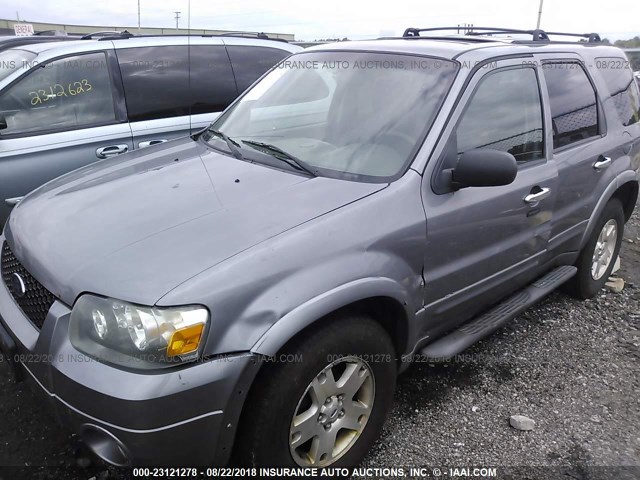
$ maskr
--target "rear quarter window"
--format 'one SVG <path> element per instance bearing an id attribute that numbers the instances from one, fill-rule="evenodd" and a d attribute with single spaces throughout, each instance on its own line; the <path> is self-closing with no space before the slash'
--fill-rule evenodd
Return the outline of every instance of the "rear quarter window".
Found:
<path id="1" fill-rule="evenodd" d="M 596 68 L 606 84 L 608 96 L 607 101 L 613 102 L 619 120 L 623 126 L 628 126 L 636 123 L 640 121 L 640 95 L 637 84 L 634 80 L 634 76 L 630 68 L 629 62 L 626 58 L 618 57 L 601 57 L 596 59 Z"/>

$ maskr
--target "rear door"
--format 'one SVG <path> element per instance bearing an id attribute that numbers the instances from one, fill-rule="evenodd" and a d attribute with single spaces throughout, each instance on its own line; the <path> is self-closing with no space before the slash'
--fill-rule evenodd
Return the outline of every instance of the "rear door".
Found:
<path id="1" fill-rule="evenodd" d="M 581 238 L 599 195 L 613 179 L 611 165 L 622 152 L 617 152 L 620 139 L 606 138 L 608 128 L 603 111 L 603 106 L 597 94 L 594 79 L 581 58 L 574 54 L 563 54 L 559 56 L 542 56 L 543 84 L 550 111 L 554 160 L 558 168 L 559 185 L 549 248 L 553 255 L 579 250 Z"/>
<path id="2" fill-rule="evenodd" d="M 492 68 L 479 68 L 467 86 L 435 152 L 435 167 L 431 178 L 425 176 L 423 198 L 427 220 L 427 242 L 424 259 L 426 286 L 425 304 L 427 323 L 422 327 L 424 336 L 448 329 L 530 281 L 544 265 L 557 189 L 557 168 L 550 159 L 544 133 L 544 118 L 539 81 L 540 70 L 525 59 L 513 59 L 490 64 Z M 513 183 L 504 186 L 464 188 L 454 192 L 450 187 L 450 169 L 455 167 L 460 154 L 473 149 L 494 149 L 512 153 L 518 162 L 518 173 Z"/>
<path id="3" fill-rule="evenodd" d="M 0 224 L 6 219 L 13 204 L 21 197 L 45 182 L 77 168 L 132 148 L 131 131 L 127 122 L 122 92 L 118 79 L 116 60 L 112 50 L 106 49 L 101 51 L 86 52 L 55 58 L 34 67 L 4 88 L 0 94 L 0 113 L 6 122 L 6 128 L 0 129 Z"/>
<path id="4" fill-rule="evenodd" d="M 189 90 L 189 54 L 187 45 L 168 44 L 151 46 L 136 45 L 133 40 L 119 43 L 116 52 L 122 77 L 129 120 L 135 149 L 163 142 L 190 134 L 190 110 L 191 100 Z"/>

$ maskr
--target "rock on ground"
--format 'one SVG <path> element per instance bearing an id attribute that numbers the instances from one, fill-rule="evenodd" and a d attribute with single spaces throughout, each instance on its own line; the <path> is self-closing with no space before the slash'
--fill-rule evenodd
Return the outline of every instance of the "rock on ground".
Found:
<path id="1" fill-rule="evenodd" d="M 518 430 L 525 431 L 529 431 L 534 429 L 535 425 L 535 421 L 525 416 L 519 415 L 514 415 L 510 417 L 510 425 L 514 428 Z"/>

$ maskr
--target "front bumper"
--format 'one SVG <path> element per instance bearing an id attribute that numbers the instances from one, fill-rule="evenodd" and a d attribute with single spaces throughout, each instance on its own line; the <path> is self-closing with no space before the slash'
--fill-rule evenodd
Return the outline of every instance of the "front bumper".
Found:
<path id="1" fill-rule="evenodd" d="M 4 283 L 0 280 L 0 324 L 7 344 L 13 339 L 13 345 L 2 349 L 13 358 L 17 372 L 23 376 L 48 406 L 59 423 L 77 433 L 94 452 L 110 463 L 120 465 L 192 466 L 201 465 L 221 465 L 227 462 L 232 449 L 236 428 L 244 400 L 258 368 L 257 357 L 248 353 L 194 363 L 184 367 L 143 374 L 120 369 L 95 361 L 75 350 L 68 339 L 69 307 L 57 301 L 52 305 L 41 331 L 31 324 L 13 300 Z"/>

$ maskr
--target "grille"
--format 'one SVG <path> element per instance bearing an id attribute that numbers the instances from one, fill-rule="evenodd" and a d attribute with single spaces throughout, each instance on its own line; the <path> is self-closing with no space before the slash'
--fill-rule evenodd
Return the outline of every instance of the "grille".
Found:
<path id="1" fill-rule="evenodd" d="M 27 271 L 16 258 L 6 242 L 2 245 L 1 264 L 1 272 L 3 280 L 14 299 L 18 305 L 25 314 L 37 328 L 41 329 L 45 319 L 55 299 L 54 295 L 43 286 L 34 278 Z M 15 274 L 19 275 L 22 280 L 25 287 L 25 293 L 21 296 L 17 295 L 15 291 L 15 286 L 18 282 Z"/>

